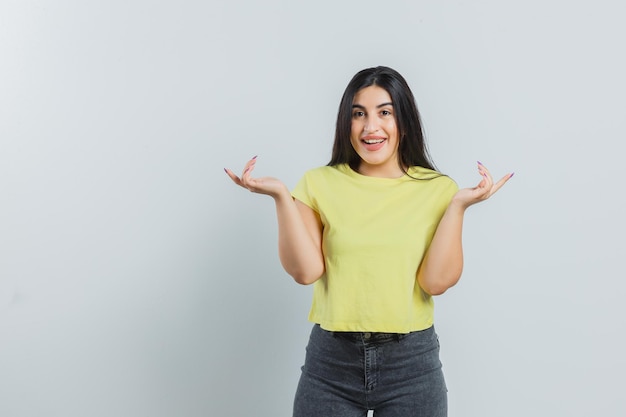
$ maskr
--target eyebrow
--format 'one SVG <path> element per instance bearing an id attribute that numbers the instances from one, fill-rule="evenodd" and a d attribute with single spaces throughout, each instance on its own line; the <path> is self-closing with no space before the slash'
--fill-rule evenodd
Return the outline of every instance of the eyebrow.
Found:
<path id="1" fill-rule="evenodd" d="M 383 103 L 376 106 L 376 108 L 381 108 L 387 106 L 393 106 L 393 103 L 391 102 L 385 102 L 387 103 Z M 353 104 L 352 107 L 353 108 L 365 109 L 366 108 L 362 105 L 358 104 Z"/>

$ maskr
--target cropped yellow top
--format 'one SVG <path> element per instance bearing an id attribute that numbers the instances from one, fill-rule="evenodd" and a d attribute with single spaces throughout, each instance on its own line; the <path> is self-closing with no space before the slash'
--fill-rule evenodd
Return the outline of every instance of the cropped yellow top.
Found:
<path id="1" fill-rule="evenodd" d="M 309 320 L 330 331 L 365 331 L 404 333 L 429 328 L 433 323 L 433 299 L 418 286 L 416 274 L 440 220 L 458 187 L 452 179 L 426 168 L 412 167 L 405 176 L 393 179 L 364 176 L 345 165 L 325 166 L 307 171 L 292 192 L 292 196 L 319 213 L 323 226 L 322 246 L 326 269 L 325 274 L 314 284 L 313 297 Z"/>

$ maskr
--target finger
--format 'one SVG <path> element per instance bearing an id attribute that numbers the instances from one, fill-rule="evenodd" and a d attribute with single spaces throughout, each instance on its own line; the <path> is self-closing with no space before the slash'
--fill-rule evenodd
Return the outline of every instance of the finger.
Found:
<path id="1" fill-rule="evenodd" d="M 493 185 L 493 179 L 489 172 L 482 172 L 482 175 L 485 180 L 485 187 L 490 190 Z"/>
<path id="2" fill-rule="evenodd" d="M 491 189 L 493 185 L 493 181 L 491 177 L 488 173 L 484 172 L 479 172 L 482 177 L 481 181 L 478 186 L 478 188 L 480 188 L 486 191 L 487 192 Z"/>
<path id="3" fill-rule="evenodd" d="M 474 188 L 474 198 L 479 201 L 483 200 L 487 198 L 488 198 L 491 189 L 487 184 L 487 179 L 483 177 L 483 178 L 476 188 Z"/>
<path id="4" fill-rule="evenodd" d="M 479 173 L 482 175 L 484 174 L 482 173 L 489 173 L 489 171 L 485 165 L 484 165 L 479 161 L 477 161 L 477 165 Z"/>
<path id="5" fill-rule="evenodd" d="M 481 174 L 482 178 L 481 179 L 475 188 L 475 189 L 479 190 L 483 190 L 487 189 L 486 187 L 487 183 L 487 179 L 485 178 L 484 174 Z"/>
<path id="6" fill-rule="evenodd" d="M 255 163 L 255 159 L 254 158 L 250 160 L 245 164 L 244 169 L 242 173 L 242 177 L 247 173 L 253 168 Z"/>
<path id="7" fill-rule="evenodd" d="M 480 174 L 491 179 L 491 174 L 487 167 L 480 162 L 481 161 L 477 161 L 478 165 L 478 169 Z"/>
<path id="8" fill-rule="evenodd" d="M 230 169 L 224 168 L 224 169 L 226 173 L 231 179 L 234 182 L 238 185 L 243 187 L 243 185 L 240 178 L 231 171 Z"/>
<path id="9" fill-rule="evenodd" d="M 224 170 L 229 177 L 234 181 L 236 182 L 239 181 L 239 177 L 233 173 L 230 169 L 226 168 L 224 168 Z"/>
<path id="10" fill-rule="evenodd" d="M 244 170 L 241 177 L 242 183 L 247 185 L 250 179 L 250 175 L 255 165 L 257 156 L 255 156 L 247 162 L 244 168 Z"/>
<path id="11" fill-rule="evenodd" d="M 492 194 L 498 191 L 514 174 L 513 172 L 502 177 L 494 186 L 492 190 Z"/>
<path id="12" fill-rule="evenodd" d="M 490 172 L 487 167 L 483 165 L 479 160 L 478 162 L 479 166 L 479 170 L 482 174 L 487 180 L 486 186 L 490 191 L 486 198 L 490 196 L 498 190 L 510 176 L 506 176 L 503 178 L 505 181 L 501 183 L 502 179 L 494 186 L 493 178 Z"/>

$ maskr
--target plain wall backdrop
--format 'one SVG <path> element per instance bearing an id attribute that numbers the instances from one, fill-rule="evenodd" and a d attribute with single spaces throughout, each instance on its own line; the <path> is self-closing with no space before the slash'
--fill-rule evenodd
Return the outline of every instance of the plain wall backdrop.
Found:
<path id="1" fill-rule="evenodd" d="M 496 177 L 515 170 L 515 177 L 492 199 L 467 211 L 464 236 L 466 264 L 461 283 L 436 300 L 436 323 L 449 391 L 451 416 L 475 417 L 570 416 L 623 416 L 626 338 L 623 193 L 626 96 L 624 2 L 547 0 L 509 1 L 154 1 L 2 0 L 0 7 L 0 417 L 52 417 L 289 416 L 309 331 L 311 288 L 297 285 L 279 266 L 274 202 L 234 186 L 222 170 L 227 166 L 239 172 L 248 158 L 259 154 L 256 174 L 279 177 L 291 188 L 306 170 L 329 162 L 338 102 L 347 83 L 360 68 L 388 65 L 405 75 L 416 96 L 435 163 L 463 187 L 477 184 L 476 161 L 481 160 Z"/>

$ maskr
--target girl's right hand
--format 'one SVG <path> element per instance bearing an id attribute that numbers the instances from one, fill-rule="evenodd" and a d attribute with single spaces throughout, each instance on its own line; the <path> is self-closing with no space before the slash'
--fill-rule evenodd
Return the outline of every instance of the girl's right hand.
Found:
<path id="1" fill-rule="evenodd" d="M 275 198 L 279 197 L 284 193 L 290 194 L 287 188 L 280 180 L 270 177 L 254 178 L 250 177 L 253 170 L 257 159 L 255 155 L 245 166 L 242 174 L 240 178 L 229 169 L 224 169 L 228 176 L 232 179 L 234 183 L 255 193 L 270 195 Z"/>

